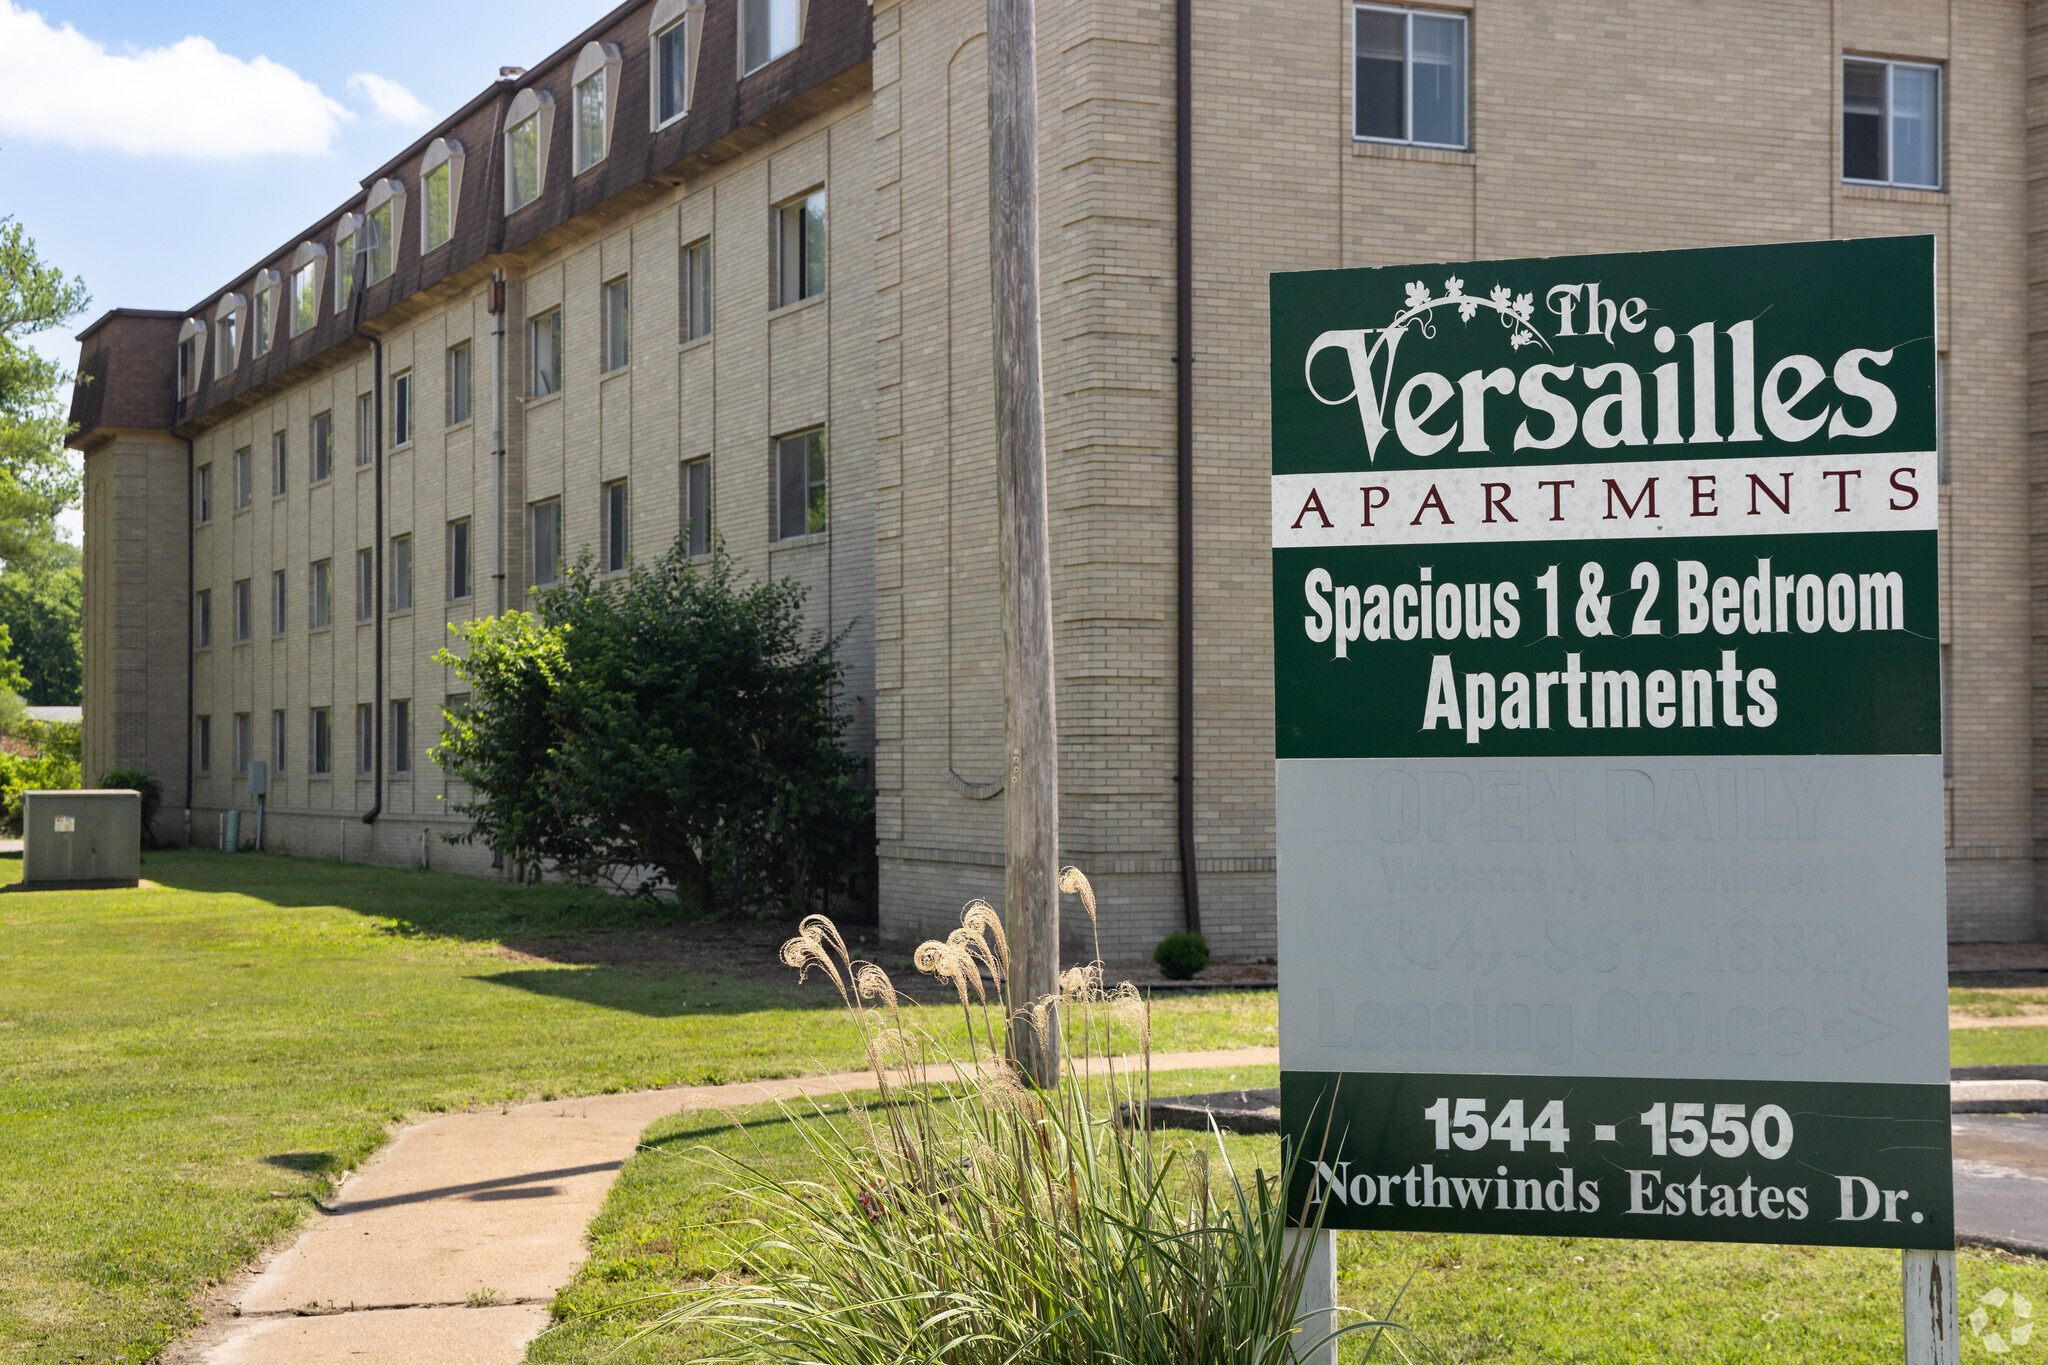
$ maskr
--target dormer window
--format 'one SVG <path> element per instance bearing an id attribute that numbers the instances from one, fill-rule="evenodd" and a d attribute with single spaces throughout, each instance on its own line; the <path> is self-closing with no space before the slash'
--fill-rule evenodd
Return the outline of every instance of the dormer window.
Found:
<path id="1" fill-rule="evenodd" d="M 193 396 L 200 386 L 208 326 L 202 319 L 194 317 L 185 320 L 180 329 L 177 344 L 177 393 L 180 401 Z"/>
<path id="2" fill-rule="evenodd" d="M 452 238 L 458 209 L 465 152 L 461 141 L 438 137 L 428 148 L 421 162 L 422 214 L 422 253 L 432 251 Z"/>
<path id="3" fill-rule="evenodd" d="M 536 200 L 542 194 L 551 141 L 554 101 L 549 92 L 527 89 L 515 96 L 508 112 L 504 146 L 506 198 L 505 210 L 508 214 Z"/>
<path id="4" fill-rule="evenodd" d="M 651 130 L 657 130 L 687 115 L 690 96 L 695 87 L 696 61 L 702 28 L 703 0 L 657 0 L 649 21 L 650 48 Z"/>
<path id="5" fill-rule="evenodd" d="M 617 45 L 592 41 L 585 45 L 576 62 L 573 73 L 575 119 L 574 170 L 578 175 L 602 162 L 608 154 L 612 116 L 622 59 Z"/>
<path id="6" fill-rule="evenodd" d="M 215 309 L 213 322 L 215 357 L 215 378 L 220 379 L 231 373 L 239 361 L 239 347 L 246 311 L 246 299 L 240 294 L 229 294 L 222 297 Z"/>
<path id="7" fill-rule="evenodd" d="M 297 336 L 308 332 L 317 324 L 323 271 L 326 263 L 326 249 L 317 243 L 305 242 L 295 251 L 291 265 L 290 309 L 291 315 L 290 335 Z"/>
<path id="8" fill-rule="evenodd" d="M 740 0 L 741 75 L 747 75 L 793 50 L 801 40 L 805 7 L 801 0 Z"/>
<path id="9" fill-rule="evenodd" d="M 393 179 L 384 179 L 373 183 L 369 193 L 365 218 L 367 241 L 365 284 L 373 285 L 389 278 L 395 269 L 399 232 L 402 228 L 405 190 L 401 182 Z"/>
<path id="10" fill-rule="evenodd" d="M 251 288 L 253 314 L 250 332 L 252 355 L 258 357 L 266 355 L 272 348 L 282 286 L 281 278 L 277 272 L 266 270 L 259 273 Z"/>
<path id="11" fill-rule="evenodd" d="M 355 249 L 357 236 L 363 221 L 360 215 L 344 214 L 337 225 L 334 253 L 335 309 L 337 314 L 346 317 L 352 305 L 355 286 Z"/>

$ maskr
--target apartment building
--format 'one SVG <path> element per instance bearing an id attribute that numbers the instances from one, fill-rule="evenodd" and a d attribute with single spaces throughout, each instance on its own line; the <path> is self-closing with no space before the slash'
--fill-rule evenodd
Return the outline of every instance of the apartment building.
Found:
<path id="1" fill-rule="evenodd" d="M 188 312 L 111 311 L 83 333 L 74 441 L 86 460 L 86 765 L 151 767 L 166 779 L 165 835 L 204 841 L 260 759 L 271 769 L 265 839 L 287 851 L 490 870 L 487 850 L 441 846 L 455 792 L 426 754 L 459 685 L 434 656 L 461 620 L 530 603 L 566 558 L 615 568 L 715 530 L 752 573 L 800 578 L 820 629 L 849 627 L 851 743 L 872 759 L 883 928 L 904 939 L 952 924 L 963 899 L 1000 893 L 1002 752 L 988 248 L 985 15 L 976 0 L 633 0 L 527 71 L 512 71 Z M 2029 170 L 2048 132 L 2028 93 L 2048 72 L 2037 7 L 2012 1 L 1391 4 L 1080 1 L 1039 7 L 1042 291 L 1065 849 L 1102 891 L 1105 951 L 1138 955 L 1197 908 L 1222 956 L 1266 957 L 1274 946 L 1266 275 L 1281 270 L 1905 233 L 1936 236 L 1944 400 L 1943 582 L 1951 937 L 2024 940 L 2037 934 L 2048 624 L 2034 516 L 2036 334 L 2048 331 L 2029 243 L 2048 223 Z"/>

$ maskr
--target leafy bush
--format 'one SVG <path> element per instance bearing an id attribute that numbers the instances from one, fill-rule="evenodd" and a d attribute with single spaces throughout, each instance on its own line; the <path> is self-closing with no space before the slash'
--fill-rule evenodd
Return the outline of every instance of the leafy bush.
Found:
<path id="1" fill-rule="evenodd" d="M 154 847 L 153 822 L 161 806 L 163 794 L 162 784 L 152 771 L 145 769 L 112 770 L 102 775 L 99 785 L 104 789 L 133 789 L 140 794 L 141 824 L 144 846 Z"/>
<path id="2" fill-rule="evenodd" d="M 587 558 L 539 596 L 534 613 L 511 612 L 456 627 L 463 646 L 436 655 L 470 686 L 469 703 L 451 714 L 435 759 L 470 787 L 474 799 L 454 806 L 474 823 L 462 840 L 478 840 L 510 858 L 654 896 L 666 889 L 704 909 L 802 909 L 813 892 L 843 887 L 872 843 L 871 803 L 856 779 L 862 761 L 839 745 L 848 720 L 837 696 L 843 673 L 839 645 L 803 628 L 804 590 L 792 581 L 744 584 L 722 545 L 705 561 L 692 561 L 679 544 L 653 566 L 637 566 L 624 576 L 599 574 Z"/>
<path id="3" fill-rule="evenodd" d="M 1163 939 L 1156 947 L 1153 956 L 1163 975 L 1171 980 L 1190 980 L 1205 969 L 1209 962 L 1209 951 L 1205 937 L 1197 933 L 1176 932 Z"/>
<path id="4" fill-rule="evenodd" d="M 29 790 L 73 790 L 83 785 L 80 764 L 81 726 L 56 722 L 40 722 L 23 718 L 15 723 L 10 736 L 32 749 L 27 753 L 0 748 L 0 818 L 10 830 L 20 832 L 23 815 L 23 794 Z"/>
<path id="5" fill-rule="evenodd" d="M 786 965 L 823 974 L 837 987 L 864 1041 L 880 1095 L 843 1117 L 783 1110 L 813 1155 L 814 1177 L 787 1183 L 732 1156 L 705 1150 L 698 1157 L 724 1175 L 737 1218 L 726 1224 L 726 1253 L 753 1278 L 677 1293 L 681 1302 L 656 1328 L 708 1327 L 730 1349 L 703 1359 L 878 1365 L 941 1360 L 950 1365 L 1280 1365 L 1327 1339 L 1321 1315 L 1299 1311 L 1310 1239 L 1288 1237 L 1283 1175 L 1238 1174 L 1218 1145 L 1222 1169 L 1212 1171 L 1207 1142 L 1171 1141 L 1148 1126 L 1149 1067 L 1126 1066 L 1110 1036 L 1132 1031 L 1149 1053 L 1149 1008 L 1129 983 L 1105 992 L 1100 961 L 1063 973 L 1060 996 L 1017 1003 L 984 983 L 1009 981 L 1007 944 L 996 912 L 976 900 L 948 939 L 922 944 L 914 959 L 967 1014 L 970 1056 L 954 1057 L 915 1018 L 882 968 L 853 959 L 831 921 L 812 915 L 782 950 Z M 1052 1088 L 1027 1089 L 1003 1058 L 1001 1039 L 1014 1020 L 1060 1037 L 1062 1053 L 1079 1056 Z M 1095 910 L 1086 879 L 1069 867 L 1061 884 Z M 1392 1326 L 1362 1320 L 1335 1335 Z"/>

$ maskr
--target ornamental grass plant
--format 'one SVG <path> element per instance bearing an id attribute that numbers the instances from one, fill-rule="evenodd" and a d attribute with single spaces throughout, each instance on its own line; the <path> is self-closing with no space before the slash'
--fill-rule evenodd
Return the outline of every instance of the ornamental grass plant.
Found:
<path id="1" fill-rule="evenodd" d="M 1007 945 L 998 913 L 977 899 L 947 939 L 923 943 L 913 960 L 968 1020 L 968 1056 L 951 1055 L 882 968 L 854 958 L 831 921 L 812 915 L 781 951 L 787 966 L 829 978 L 859 1030 L 878 1093 L 843 1113 L 782 1109 L 808 1153 L 810 1174 L 791 1182 L 739 1156 L 697 1152 L 739 1214 L 720 1230 L 733 1271 L 708 1285 L 674 1292 L 675 1301 L 646 1331 L 684 1330 L 719 1343 L 707 1360 L 813 1362 L 819 1365 L 1281 1365 L 1332 1336 L 1372 1330 L 1378 1343 L 1389 1323 L 1359 1320 L 1333 1331 L 1327 1314 L 1300 1311 L 1309 1240 L 1288 1233 L 1284 1173 L 1233 1170 L 1220 1139 L 1159 1134 L 1151 1128 L 1149 1003 L 1129 983 L 1107 988 L 1100 959 L 1064 972 L 1057 997 L 1012 1001 Z M 1065 1062 L 1057 1086 L 1033 1088 L 1006 1059 L 1004 1039 L 1014 1025 L 1058 1041 Z M 1065 869 L 1061 885 L 1095 917 L 1093 890 L 1078 869 Z M 1135 1038 L 1137 1053 L 1120 1057 L 1111 1038 Z"/>

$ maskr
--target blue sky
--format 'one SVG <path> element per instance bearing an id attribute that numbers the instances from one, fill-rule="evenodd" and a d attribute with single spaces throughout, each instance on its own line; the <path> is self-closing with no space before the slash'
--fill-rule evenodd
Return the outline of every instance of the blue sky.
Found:
<path id="1" fill-rule="evenodd" d="M 86 320 L 111 307 L 185 308 L 232 281 L 257 259 L 341 204 L 369 171 L 491 82 L 501 65 L 532 65 L 613 7 L 616 0 L 355 0 L 348 4 L 0 1 L 0 212 L 23 221 L 45 260 L 83 277 L 93 296 Z M 36 344 L 70 367 L 82 319 Z"/>

